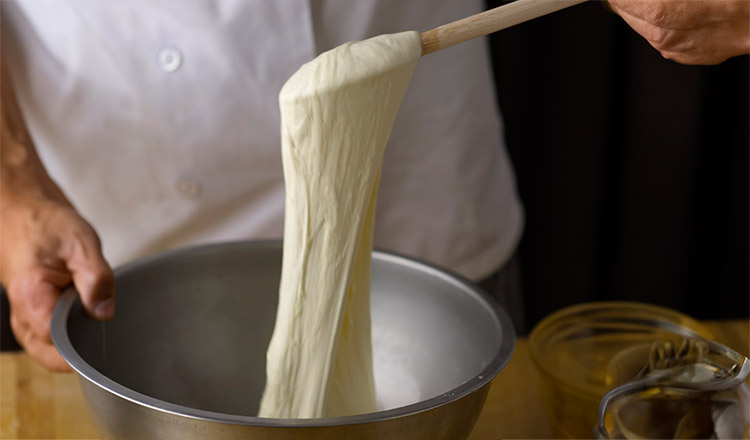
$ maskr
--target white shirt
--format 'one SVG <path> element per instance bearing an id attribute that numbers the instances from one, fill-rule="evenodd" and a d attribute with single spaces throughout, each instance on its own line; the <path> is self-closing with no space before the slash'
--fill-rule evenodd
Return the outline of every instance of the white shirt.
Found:
<path id="1" fill-rule="evenodd" d="M 165 249 L 207 242 L 280 237 L 283 229 L 284 187 L 280 154 L 278 91 L 289 76 L 303 63 L 341 43 L 404 30 L 423 31 L 481 10 L 481 0 L 371 0 L 287 1 L 249 0 L 25 0 L 3 3 L 3 35 L 18 97 L 33 139 L 48 172 L 100 235 L 106 257 L 114 266 Z M 421 58 L 392 132 L 383 167 L 376 219 L 375 246 L 418 257 L 478 280 L 500 267 L 512 254 L 521 235 L 523 216 L 507 155 L 502 144 L 502 130 L 485 42 L 477 39 Z"/>

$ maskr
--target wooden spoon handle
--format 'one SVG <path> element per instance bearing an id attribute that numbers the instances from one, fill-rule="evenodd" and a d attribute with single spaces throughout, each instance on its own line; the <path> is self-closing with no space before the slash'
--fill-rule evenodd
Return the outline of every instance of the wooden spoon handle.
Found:
<path id="1" fill-rule="evenodd" d="M 575 5 L 582 3 L 587 0 L 517 0 L 511 3 L 443 25 L 428 31 L 421 33 L 422 51 L 423 56 L 436 51 L 522 23 L 547 14 Z"/>

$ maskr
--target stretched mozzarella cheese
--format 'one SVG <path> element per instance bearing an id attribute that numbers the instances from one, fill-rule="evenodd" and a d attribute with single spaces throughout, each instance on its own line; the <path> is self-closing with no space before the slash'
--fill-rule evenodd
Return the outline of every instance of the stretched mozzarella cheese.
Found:
<path id="1" fill-rule="evenodd" d="M 305 418 L 328 417 L 377 411 L 373 376 L 369 293 L 373 227 L 376 197 L 385 147 L 399 107 L 421 52 L 420 33 L 411 31 L 345 44 L 323 54 L 303 66 L 287 81 L 280 93 L 282 152 L 286 190 L 286 206 L 282 273 L 275 330 L 267 353 L 267 380 L 259 414 L 263 417 Z"/>

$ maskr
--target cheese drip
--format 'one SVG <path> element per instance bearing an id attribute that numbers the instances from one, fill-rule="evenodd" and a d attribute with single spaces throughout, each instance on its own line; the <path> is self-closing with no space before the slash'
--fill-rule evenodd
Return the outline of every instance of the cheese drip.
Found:
<path id="1" fill-rule="evenodd" d="M 411 31 L 345 44 L 322 54 L 299 69 L 286 83 L 280 93 L 283 168 L 286 188 L 286 204 L 282 272 L 275 329 L 267 352 L 267 379 L 259 413 L 260 417 L 301 418 L 333 417 L 377 411 L 373 373 L 370 312 L 370 269 L 376 196 L 385 147 L 399 107 L 421 52 L 420 33 Z"/>

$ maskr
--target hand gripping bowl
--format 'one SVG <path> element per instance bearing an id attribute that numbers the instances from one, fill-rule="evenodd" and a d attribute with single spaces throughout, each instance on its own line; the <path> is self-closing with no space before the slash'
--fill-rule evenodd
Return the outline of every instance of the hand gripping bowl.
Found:
<path id="1" fill-rule="evenodd" d="M 101 436 L 111 440 L 154 439 L 375 439 L 462 439 L 468 436 L 482 408 L 491 381 L 510 359 L 516 338 L 508 316 L 474 286 L 439 269 L 396 255 L 374 251 L 372 265 L 372 309 L 374 360 L 379 412 L 345 417 L 320 419 L 276 419 L 255 417 L 265 380 L 265 353 L 274 326 L 281 261 L 281 242 L 250 241 L 203 246 L 179 250 L 139 260 L 115 271 L 118 298 L 116 318 L 102 324 L 85 316 L 75 290 L 68 290 L 58 303 L 52 318 L 52 338 L 60 353 L 78 374 L 85 398 Z"/>

